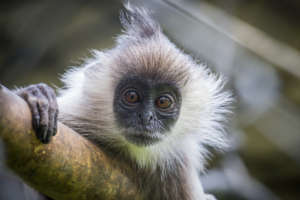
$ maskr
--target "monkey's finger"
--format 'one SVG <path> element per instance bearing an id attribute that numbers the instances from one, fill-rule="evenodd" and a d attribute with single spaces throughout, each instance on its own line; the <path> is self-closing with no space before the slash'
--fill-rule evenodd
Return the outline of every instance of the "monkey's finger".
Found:
<path id="1" fill-rule="evenodd" d="M 50 87 L 45 84 L 38 84 L 38 87 L 41 93 L 47 98 L 49 105 L 49 112 L 48 114 L 49 118 L 49 122 L 47 134 L 46 139 L 46 143 L 50 142 L 51 137 L 55 135 L 57 131 L 57 119 L 58 105 L 56 100 L 56 96 L 54 90 Z"/>
<path id="2" fill-rule="evenodd" d="M 51 94 L 48 95 L 51 95 L 49 101 L 50 106 L 48 107 L 50 108 L 49 111 L 49 127 L 48 134 L 51 134 L 49 135 L 54 136 L 56 134 L 57 130 L 57 123 L 58 109 L 58 105 L 56 99 L 56 97 Z"/>
<path id="3" fill-rule="evenodd" d="M 38 109 L 37 100 L 38 99 L 29 92 L 25 91 L 23 93 L 19 94 L 27 103 L 31 111 L 32 115 L 32 122 L 33 128 L 36 132 L 39 126 L 40 118 L 40 117 Z"/>
<path id="4" fill-rule="evenodd" d="M 45 100 L 39 100 L 38 103 L 38 107 L 40 118 L 39 126 L 37 132 L 37 137 L 42 141 L 40 142 L 46 143 L 47 139 L 47 135 L 49 123 L 49 113 L 48 115 L 49 106 L 48 102 Z"/>
<path id="5" fill-rule="evenodd" d="M 49 143 L 51 138 L 54 134 L 55 124 L 55 112 L 56 114 L 55 110 L 50 108 L 49 111 L 48 115 L 49 117 L 49 121 L 47 133 L 45 140 L 45 143 Z"/>
<path id="6" fill-rule="evenodd" d="M 57 129 L 58 119 L 58 110 L 56 110 L 54 118 L 54 122 L 53 135 L 54 137 L 57 133 Z"/>
<path id="7" fill-rule="evenodd" d="M 52 93 L 54 93 L 53 89 L 51 88 L 47 85 L 43 83 L 41 83 L 37 85 L 37 87 L 43 96 L 44 96 L 50 101 L 52 97 Z"/>
<path id="8" fill-rule="evenodd" d="M 40 116 L 38 108 L 37 100 L 34 100 L 34 98 L 30 98 L 27 100 L 27 104 L 28 104 L 32 114 L 32 122 L 33 128 L 36 132 L 37 130 L 40 125 Z M 30 100 L 31 99 L 33 100 Z"/>

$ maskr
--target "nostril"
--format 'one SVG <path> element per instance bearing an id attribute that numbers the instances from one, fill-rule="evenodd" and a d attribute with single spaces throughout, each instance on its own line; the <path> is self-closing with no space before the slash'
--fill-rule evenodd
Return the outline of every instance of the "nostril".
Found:
<path id="1" fill-rule="evenodd" d="M 137 116 L 138 118 L 141 122 L 142 123 L 145 125 L 153 122 L 155 118 L 155 117 L 152 112 L 146 112 L 144 113 L 139 113 Z"/>
<path id="2" fill-rule="evenodd" d="M 149 117 L 149 121 L 152 121 L 153 120 L 153 116 L 151 114 Z"/>
<path id="3" fill-rule="evenodd" d="M 147 117 L 148 123 L 150 123 L 154 120 L 154 116 L 152 112 L 149 112 Z"/>

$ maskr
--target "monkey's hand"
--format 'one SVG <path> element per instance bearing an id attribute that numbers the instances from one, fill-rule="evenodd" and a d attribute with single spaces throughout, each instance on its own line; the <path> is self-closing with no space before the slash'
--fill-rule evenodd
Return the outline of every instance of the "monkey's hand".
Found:
<path id="1" fill-rule="evenodd" d="M 36 85 L 31 85 L 25 88 L 20 89 L 16 91 L 16 94 L 23 98 L 28 104 L 30 108 L 32 115 L 32 124 L 35 131 L 38 139 L 43 143 L 49 143 L 52 136 L 56 135 L 57 129 L 58 105 L 56 100 L 56 96 L 54 90 L 46 84 L 41 83 Z"/>

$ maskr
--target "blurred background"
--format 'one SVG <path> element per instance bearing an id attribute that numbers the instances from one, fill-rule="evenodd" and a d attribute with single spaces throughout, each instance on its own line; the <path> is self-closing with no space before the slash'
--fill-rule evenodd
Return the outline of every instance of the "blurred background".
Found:
<path id="1" fill-rule="evenodd" d="M 210 161 L 208 173 L 202 177 L 206 191 L 212 193 L 222 200 L 300 200 L 300 54 L 300 0 L 229 0 L 225 1 L 207 0 L 131 0 L 132 4 L 138 4 L 150 9 L 163 28 L 164 32 L 181 48 L 195 58 L 205 63 L 215 71 L 226 76 L 228 80 L 228 88 L 232 90 L 237 99 L 234 116 L 229 129 L 232 146 L 227 153 L 218 155 Z M 104 0 L 42 1 L 30 0 L 26 1 L 2 0 L 0 6 L 0 83 L 10 88 L 43 82 L 53 86 L 62 86 L 59 78 L 69 66 L 79 65 L 83 59 L 90 56 L 89 50 L 111 48 L 114 44 L 114 39 L 121 31 L 119 13 L 123 3 L 119 0 Z M 0 199 L 10 200 L 23 199 L 21 184 L 14 182 L 16 178 L 1 164 L 0 169 Z"/>

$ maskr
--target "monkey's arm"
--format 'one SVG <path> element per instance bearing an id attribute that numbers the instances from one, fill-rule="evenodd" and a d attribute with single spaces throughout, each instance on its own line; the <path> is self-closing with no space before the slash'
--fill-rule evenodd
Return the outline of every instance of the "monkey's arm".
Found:
<path id="1" fill-rule="evenodd" d="M 49 144 L 42 144 L 36 137 L 32 128 L 31 117 L 31 113 L 26 102 L 22 99 L 7 89 L 0 85 L 0 137 L 5 145 L 6 161 L 7 165 L 26 182 L 34 188 L 46 195 L 55 199 L 70 199 L 74 200 L 97 199 L 141 199 L 137 193 L 136 187 L 121 173 L 103 153 L 100 149 L 72 130 L 58 122 L 58 131 L 56 135 Z"/>

